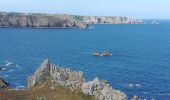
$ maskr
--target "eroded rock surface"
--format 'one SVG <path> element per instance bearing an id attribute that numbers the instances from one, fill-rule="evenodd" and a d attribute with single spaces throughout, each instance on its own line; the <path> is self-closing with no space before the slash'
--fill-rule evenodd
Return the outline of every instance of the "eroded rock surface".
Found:
<path id="1" fill-rule="evenodd" d="M 34 74 L 29 77 L 28 86 L 28 87 L 32 87 L 36 85 L 40 84 L 47 79 L 50 79 L 53 83 L 57 83 L 56 84 L 64 87 L 68 87 L 72 90 L 76 90 L 77 88 L 81 88 L 82 85 L 84 81 L 83 74 L 81 71 L 77 72 L 78 71 L 74 71 L 68 68 L 65 68 L 57 66 L 51 63 L 50 63 L 48 59 L 46 59 L 35 72 Z"/>
<path id="2" fill-rule="evenodd" d="M 82 87 L 83 93 L 87 95 L 94 95 L 96 99 L 97 100 L 127 100 L 127 98 L 126 94 L 125 94 L 122 92 L 118 90 L 113 89 L 109 84 L 104 81 L 101 81 L 97 78 L 94 79 L 94 80 L 83 84 Z"/>
<path id="3" fill-rule="evenodd" d="M 28 87 L 33 87 L 40 84 L 44 81 L 47 80 L 52 80 L 50 81 L 57 85 L 69 88 L 73 91 L 77 90 L 81 90 L 83 94 L 88 95 L 96 96 L 95 97 L 95 99 L 98 100 L 127 100 L 127 95 L 122 92 L 118 90 L 113 89 L 106 81 L 102 81 L 97 78 L 96 77 L 93 81 L 85 82 L 85 80 L 83 76 L 83 72 L 79 71 L 74 71 L 70 69 L 57 66 L 51 63 L 50 63 L 48 59 L 46 59 L 35 72 L 34 74 L 29 77 L 28 83 Z"/>

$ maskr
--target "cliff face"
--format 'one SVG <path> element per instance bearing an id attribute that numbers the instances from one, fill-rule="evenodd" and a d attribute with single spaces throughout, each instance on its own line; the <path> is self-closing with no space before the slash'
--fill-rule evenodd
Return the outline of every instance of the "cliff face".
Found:
<path id="1" fill-rule="evenodd" d="M 34 74 L 29 77 L 28 82 L 28 87 L 31 88 L 36 87 L 36 86 L 41 84 L 47 80 L 50 80 L 51 84 L 50 86 L 55 86 L 53 85 L 60 86 L 71 89 L 73 91 L 80 91 L 85 95 L 94 96 L 95 98 L 95 100 L 127 100 L 127 95 L 122 92 L 118 90 L 113 89 L 106 81 L 98 80 L 98 78 L 96 78 L 92 81 L 88 82 L 86 82 L 83 76 L 83 74 L 80 70 L 79 72 L 71 70 L 72 69 L 63 68 L 55 65 L 51 63 L 47 60 L 45 60 L 35 72 Z"/>
<path id="2" fill-rule="evenodd" d="M 75 20 L 72 16 L 66 15 L 58 15 L 42 14 L 33 14 L 17 13 L 0 13 L 0 26 L 9 27 L 86 27 L 86 24 L 77 20 Z"/>
<path id="3" fill-rule="evenodd" d="M 126 17 L 119 17 L 105 16 L 76 16 L 80 18 L 79 19 L 83 22 L 90 24 L 141 24 L 145 22 L 142 20 L 134 19 Z"/>
<path id="4" fill-rule="evenodd" d="M 139 20 L 133 19 L 126 17 L 116 17 L 98 16 L 76 16 L 72 15 L 56 14 L 47 14 L 33 13 L 29 14 L 25 13 L 8 13 L 0 12 L 0 26 L 3 27 L 48 27 L 46 28 L 50 27 L 54 28 L 59 27 L 65 28 L 70 27 L 75 27 L 84 28 L 88 26 L 88 24 L 139 24 L 143 23 L 143 20 Z"/>

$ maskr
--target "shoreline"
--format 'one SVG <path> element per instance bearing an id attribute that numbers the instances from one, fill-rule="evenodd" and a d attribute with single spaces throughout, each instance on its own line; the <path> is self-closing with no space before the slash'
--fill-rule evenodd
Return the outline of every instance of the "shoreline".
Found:
<path id="1" fill-rule="evenodd" d="M 42 87 L 47 86 L 43 84 L 49 83 L 47 84 L 50 85 L 46 87 L 47 89 L 50 88 L 54 89 L 58 87 L 58 86 L 63 88 L 68 89 L 73 92 L 74 91 L 79 91 L 79 93 L 81 93 L 86 96 L 91 96 L 95 98 L 95 100 L 128 100 L 128 99 L 127 95 L 119 90 L 116 90 L 113 88 L 111 86 L 107 81 L 108 80 L 99 80 L 98 78 L 94 78 L 94 80 L 86 82 L 85 78 L 84 80 L 83 72 L 79 71 L 75 71 L 69 68 L 64 68 L 60 66 L 56 65 L 52 63 L 47 59 L 42 62 L 41 64 L 32 75 L 29 76 L 28 80 L 28 84 L 27 88 L 21 89 L 0 89 L 2 91 L 0 92 L 7 91 L 7 93 L 11 91 L 15 92 L 16 91 L 21 92 L 26 92 L 30 90 L 31 89 L 37 89 L 37 85 L 38 87 Z M 137 96 L 132 97 L 138 99 L 131 99 L 134 100 L 139 100 Z"/>
<path id="2" fill-rule="evenodd" d="M 35 27 L 42 28 L 40 27 L 51 28 L 49 27 L 56 28 L 60 27 L 63 28 L 75 28 L 88 28 L 89 25 L 94 24 L 143 24 L 144 22 L 144 20 L 139 19 L 135 19 L 127 17 L 108 16 L 79 16 L 75 15 L 61 14 L 52 14 L 34 13 L 30 14 L 26 13 L 20 13 L 16 12 L 10 13 L 4 12 L 0 12 L 0 26 L 3 27 Z"/>

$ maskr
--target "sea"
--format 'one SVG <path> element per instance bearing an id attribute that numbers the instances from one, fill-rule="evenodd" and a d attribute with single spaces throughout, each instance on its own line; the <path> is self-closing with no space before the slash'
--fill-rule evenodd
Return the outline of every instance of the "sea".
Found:
<path id="1" fill-rule="evenodd" d="M 158 24 L 150 24 L 149 20 L 148 23 L 144 24 L 123 25 L 119 24 L 111 25 L 90 25 L 90 27 L 86 29 L 73 29 L 69 28 L 65 29 L 41 28 L 0 28 L 0 66 L 3 67 L 3 71 L 0 71 L 0 76 L 7 80 L 12 88 L 26 88 L 28 76 L 32 74 L 39 66 L 43 61 L 45 59 L 49 59 L 53 63 L 61 66 L 65 68 L 70 68 L 77 71 L 83 71 L 86 81 L 93 80 L 96 76 L 101 80 L 108 80 L 108 81 L 114 89 L 120 90 L 126 93 L 130 99 L 134 94 L 141 98 L 145 98 L 149 100 L 153 98 L 156 100 L 170 100 L 170 20 L 160 20 Z M 97 57 L 92 54 L 97 51 L 102 52 L 107 51 L 111 52 L 113 56 L 101 57 Z"/>

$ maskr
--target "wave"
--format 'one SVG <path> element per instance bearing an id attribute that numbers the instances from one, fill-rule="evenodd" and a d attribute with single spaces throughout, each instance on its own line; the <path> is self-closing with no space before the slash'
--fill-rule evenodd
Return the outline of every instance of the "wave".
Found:
<path id="1" fill-rule="evenodd" d="M 13 72 L 15 70 L 10 70 L 7 72 Z"/>
<path id="2" fill-rule="evenodd" d="M 10 63 L 7 59 L 5 66 L 7 67 L 13 64 L 11 61 Z"/>
<path id="3" fill-rule="evenodd" d="M 10 75 L 4 75 L 3 78 L 6 78 Z"/>
<path id="4" fill-rule="evenodd" d="M 7 70 L 7 68 L 2 67 L 1 70 L 3 71 Z"/>
<path id="5" fill-rule="evenodd" d="M 15 90 L 16 89 L 26 89 L 26 87 L 21 85 L 20 86 L 16 86 Z"/>
<path id="6" fill-rule="evenodd" d="M 88 29 L 95 29 L 95 27 L 88 27 Z"/>
<path id="7" fill-rule="evenodd" d="M 147 95 L 151 93 L 145 91 L 143 92 L 142 93 Z"/>
<path id="8" fill-rule="evenodd" d="M 20 67 L 17 63 L 16 66 L 18 69 Z"/>
<path id="9" fill-rule="evenodd" d="M 170 93 L 158 93 L 158 95 L 163 96 L 170 96 Z"/>

